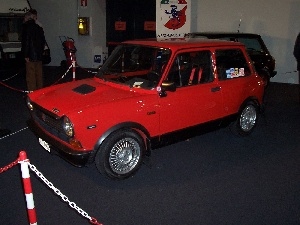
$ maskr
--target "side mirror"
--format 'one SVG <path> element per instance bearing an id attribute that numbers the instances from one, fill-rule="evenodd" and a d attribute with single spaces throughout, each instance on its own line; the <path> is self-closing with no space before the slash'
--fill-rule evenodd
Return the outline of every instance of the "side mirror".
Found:
<path id="1" fill-rule="evenodd" d="M 166 81 L 162 83 L 161 88 L 161 92 L 159 94 L 160 97 L 166 97 L 167 95 L 166 91 L 167 93 L 167 91 L 174 92 L 176 91 L 176 86 L 174 82 L 169 82 L 167 81 L 166 83 Z"/>
<path id="2" fill-rule="evenodd" d="M 163 92 L 166 91 L 175 92 L 176 90 L 176 86 L 174 82 L 172 82 L 164 81 L 161 86 Z"/>

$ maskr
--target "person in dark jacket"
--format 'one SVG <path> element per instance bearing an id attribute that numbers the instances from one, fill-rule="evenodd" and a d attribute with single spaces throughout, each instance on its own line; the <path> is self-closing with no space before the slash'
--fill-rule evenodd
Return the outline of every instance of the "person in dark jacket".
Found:
<path id="1" fill-rule="evenodd" d="M 296 59 L 297 63 L 298 77 L 299 77 L 298 81 L 299 79 L 299 104 L 300 102 L 300 32 L 297 37 L 295 42 L 294 49 L 293 53 Z"/>
<path id="2" fill-rule="evenodd" d="M 24 20 L 22 34 L 22 52 L 25 59 L 26 65 L 26 79 L 28 91 L 33 91 L 39 89 L 43 87 L 43 73 L 42 68 L 43 70 L 42 62 L 43 52 L 45 44 L 45 39 L 44 32 L 42 27 L 35 23 L 34 16 L 31 12 L 27 12 L 24 17 Z"/>

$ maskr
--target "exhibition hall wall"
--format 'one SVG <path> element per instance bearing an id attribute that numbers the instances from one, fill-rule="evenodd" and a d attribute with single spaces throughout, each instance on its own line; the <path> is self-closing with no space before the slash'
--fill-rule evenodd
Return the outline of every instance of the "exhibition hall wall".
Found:
<path id="1" fill-rule="evenodd" d="M 293 56 L 293 49 L 295 40 L 297 35 L 300 31 L 300 0 L 287 0 L 283 1 L 279 0 L 267 0 L 261 1 L 257 0 L 249 1 L 227 0 L 228 1 L 208 0 L 191 1 L 195 5 L 192 8 L 192 21 L 194 22 L 191 29 L 194 31 L 230 31 L 251 32 L 260 34 L 265 42 L 271 54 L 276 60 L 276 69 L 279 73 L 270 80 L 274 82 L 291 83 L 299 83 L 296 68 L 296 62 Z"/>
<path id="2" fill-rule="evenodd" d="M 291 83 L 299 83 L 296 68 L 296 62 L 292 54 L 294 42 L 297 35 L 300 31 L 300 0 L 267 0 L 261 1 L 257 0 L 249 1 L 227 0 L 228 1 L 208 0 L 190 0 L 192 5 L 191 12 L 191 31 L 228 31 L 251 32 L 260 34 L 264 40 L 269 50 L 276 60 L 276 69 L 279 73 L 270 80 L 274 82 Z M 43 25 L 48 43 L 51 49 L 52 61 L 49 66 L 58 66 L 65 57 L 59 37 L 64 36 L 73 37 L 77 50 L 76 54 L 78 63 L 81 67 L 94 68 L 98 66 L 94 61 L 94 54 L 106 51 L 106 13 L 105 0 L 88 0 L 86 6 L 81 6 L 81 0 L 76 1 L 72 0 L 53 1 L 43 0 L 30 0 L 31 7 L 37 9 L 39 19 Z M 78 35 L 77 28 L 77 17 L 89 17 L 90 21 L 90 35 Z"/>

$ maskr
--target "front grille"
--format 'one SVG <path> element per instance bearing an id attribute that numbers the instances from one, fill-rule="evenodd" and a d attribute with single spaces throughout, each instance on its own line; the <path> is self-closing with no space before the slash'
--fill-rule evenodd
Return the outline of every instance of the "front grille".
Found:
<path id="1" fill-rule="evenodd" d="M 35 110 L 35 113 L 37 117 L 40 121 L 53 128 L 61 132 L 63 132 L 62 123 L 63 122 L 59 119 L 57 119 L 49 115 L 48 115 L 44 112 L 40 110 Z"/>
<path id="2" fill-rule="evenodd" d="M 35 109 L 33 112 L 33 119 L 41 126 L 47 131 L 53 135 L 56 136 L 62 140 L 68 142 L 69 137 L 66 135 L 63 129 L 62 123 L 63 123 L 61 118 L 57 118 L 53 116 L 48 112 L 43 110 L 44 109 L 35 108 Z"/>

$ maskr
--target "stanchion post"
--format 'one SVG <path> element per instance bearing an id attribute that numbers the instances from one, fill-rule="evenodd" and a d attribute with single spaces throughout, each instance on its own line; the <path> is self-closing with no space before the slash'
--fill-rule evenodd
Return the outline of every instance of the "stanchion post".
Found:
<path id="1" fill-rule="evenodd" d="M 36 214 L 33 197 L 32 188 L 30 179 L 30 175 L 28 165 L 29 164 L 25 161 L 29 159 L 27 159 L 27 155 L 25 151 L 21 151 L 19 154 L 19 158 L 21 166 L 22 179 L 23 183 L 23 187 L 27 205 L 27 209 L 29 221 L 30 225 L 37 225 L 37 219 Z"/>
<path id="2" fill-rule="evenodd" d="M 75 81 L 76 71 L 76 61 L 73 60 L 72 62 L 73 72 L 73 81 Z"/>

